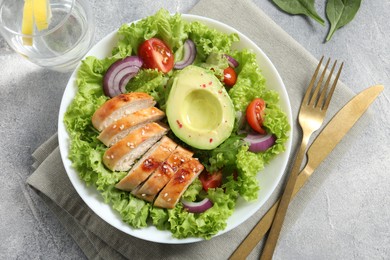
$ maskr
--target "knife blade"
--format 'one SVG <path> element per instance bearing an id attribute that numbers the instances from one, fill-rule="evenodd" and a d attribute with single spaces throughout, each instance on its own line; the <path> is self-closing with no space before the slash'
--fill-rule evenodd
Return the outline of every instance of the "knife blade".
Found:
<path id="1" fill-rule="evenodd" d="M 308 150 L 307 155 L 307 162 L 304 168 L 300 173 L 294 187 L 293 198 L 309 178 L 314 171 L 336 146 L 357 121 L 364 113 L 379 94 L 383 91 L 384 87 L 383 85 L 375 85 L 364 90 L 351 99 L 330 121 L 324 128 L 314 141 Z M 233 253 L 229 259 L 245 259 L 253 249 L 270 229 L 276 211 L 280 200 L 280 198 L 268 211 L 256 225 L 239 246 Z"/>

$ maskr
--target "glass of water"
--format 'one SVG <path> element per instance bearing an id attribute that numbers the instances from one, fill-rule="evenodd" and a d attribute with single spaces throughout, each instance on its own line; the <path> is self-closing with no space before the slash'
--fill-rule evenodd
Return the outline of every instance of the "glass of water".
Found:
<path id="1" fill-rule="evenodd" d="M 72 70 L 89 50 L 93 41 L 94 31 L 94 18 L 88 0 L 47 0 L 47 12 L 48 22 L 46 28 L 42 28 L 42 25 L 36 23 L 39 19 L 39 17 L 28 15 L 25 4 L 27 0 L 3 0 L 0 4 L 0 33 L 11 47 L 18 53 L 37 65 L 53 70 L 65 72 Z M 33 24 L 28 33 L 22 27 L 26 28 L 26 21 L 28 25 L 30 20 Z M 30 10 L 42 12 L 40 6 L 36 6 Z M 36 1 L 30 0 L 33 6 Z"/>

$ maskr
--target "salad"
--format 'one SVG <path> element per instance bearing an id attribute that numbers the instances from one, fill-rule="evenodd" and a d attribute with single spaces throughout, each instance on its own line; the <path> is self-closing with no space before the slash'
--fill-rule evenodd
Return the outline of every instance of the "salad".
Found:
<path id="1" fill-rule="evenodd" d="M 237 34 L 224 34 L 201 23 L 184 21 L 179 14 L 171 15 L 167 10 L 160 10 L 154 15 L 143 19 L 135 23 L 122 25 L 118 31 L 119 38 L 117 46 L 113 48 L 111 56 L 101 59 L 91 56 L 82 61 L 77 74 L 76 82 L 78 89 L 75 97 L 65 113 L 64 122 L 71 141 L 69 155 L 72 165 L 86 184 L 94 186 L 102 195 L 106 203 L 110 204 L 114 210 L 118 211 L 123 221 L 136 229 L 152 225 L 161 230 L 169 230 L 174 238 L 200 237 L 208 240 L 220 231 L 225 229 L 227 220 L 234 211 L 237 199 L 241 197 L 247 201 L 257 200 L 259 185 L 256 176 L 270 160 L 284 151 L 290 128 L 287 118 L 278 105 L 279 97 L 277 92 L 267 89 L 265 80 L 256 62 L 256 55 L 250 50 L 232 50 L 232 44 L 240 40 Z M 128 173 L 123 171 L 110 171 L 103 163 L 102 158 L 107 148 L 98 138 L 99 133 L 92 125 L 91 118 L 95 111 L 111 97 L 105 95 L 103 87 L 103 78 L 112 64 L 129 56 L 138 55 L 139 46 L 150 38 L 156 38 L 168 45 L 174 55 L 174 63 L 180 63 L 185 56 L 185 41 L 190 38 L 195 45 L 197 52 L 192 64 L 212 71 L 223 83 L 224 79 L 224 70 L 229 67 L 229 59 L 223 58 L 226 54 L 238 63 L 234 70 L 236 78 L 234 84 L 224 82 L 236 113 L 233 131 L 225 141 L 215 148 L 206 150 L 192 147 L 181 141 L 170 131 L 169 136 L 182 146 L 191 150 L 210 174 L 206 178 L 201 174 L 188 188 L 182 196 L 182 200 L 193 202 L 208 198 L 213 206 L 200 213 L 189 212 L 180 201 L 173 209 L 158 208 L 126 191 L 119 190 L 114 186 Z M 181 69 L 164 70 L 143 68 L 125 85 L 125 92 L 143 92 L 152 96 L 160 109 L 165 111 L 172 80 Z M 261 131 L 272 136 L 272 144 L 265 150 L 251 152 L 253 129 L 252 124 L 246 115 L 252 102 L 259 99 L 263 101 L 256 106 L 262 106 L 262 114 Z"/>

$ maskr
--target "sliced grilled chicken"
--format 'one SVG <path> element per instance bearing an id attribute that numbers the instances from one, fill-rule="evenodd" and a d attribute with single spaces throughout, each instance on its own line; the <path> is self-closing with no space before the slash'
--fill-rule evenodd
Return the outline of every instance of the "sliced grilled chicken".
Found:
<path id="1" fill-rule="evenodd" d="M 153 122 L 144 126 L 133 131 L 125 137 L 120 141 L 106 150 L 103 157 L 103 162 L 109 170 L 118 171 L 128 171 L 131 167 L 136 159 L 140 157 L 163 136 L 167 133 L 168 129 L 155 122 Z"/>
<path id="2" fill-rule="evenodd" d="M 154 202 L 154 206 L 163 208 L 167 208 L 171 209 L 174 208 L 177 203 L 184 192 L 199 174 L 203 171 L 204 167 L 197 159 L 193 158 L 184 163 L 178 170 L 166 185 L 161 191 L 158 196 Z"/>
<path id="3" fill-rule="evenodd" d="M 169 156 L 165 162 L 161 164 L 153 174 L 139 187 L 133 190 L 132 194 L 142 199 L 147 201 L 152 202 L 153 200 L 159 192 L 166 184 L 172 177 L 182 164 L 189 160 L 193 154 L 193 153 L 185 149 L 180 146 L 178 146 L 173 153 Z"/>
<path id="4" fill-rule="evenodd" d="M 116 188 L 127 191 L 132 191 L 140 184 L 144 181 L 163 163 L 176 148 L 177 144 L 168 137 L 165 136 L 157 143 L 135 164 L 127 175 L 120 182 L 116 184 Z"/>
<path id="5" fill-rule="evenodd" d="M 105 128 L 100 134 L 97 138 L 101 141 L 107 146 L 111 146 L 113 145 L 123 138 L 132 131 L 148 123 L 162 119 L 165 115 L 164 112 L 155 107 L 150 107 L 134 112 L 126 116 L 121 118 Z"/>
<path id="6" fill-rule="evenodd" d="M 97 109 L 92 117 L 92 124 L 98 131 L 102 131 L 106 127 L 122 117 L 130 114 L 136 111 L 146 108 L 154 106 L 156 103 L 151 96 L 145 93 L 139 92 L 130 92 L 132 93 L 121 94 L 107 101 L 98 109 Z"/>

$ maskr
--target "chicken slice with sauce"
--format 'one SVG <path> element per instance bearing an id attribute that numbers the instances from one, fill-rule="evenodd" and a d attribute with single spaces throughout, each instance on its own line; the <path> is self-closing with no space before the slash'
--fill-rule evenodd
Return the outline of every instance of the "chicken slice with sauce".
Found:
<path id="1" fill-rule="evenodd" d="M 179 169 L 181 165 L 191 159 L 193 153 L 187 150 L 180 146 L 178 146 L 173 153 L 169 156 L 165 162 L 160 165 L 157 169 L 141 186 L 134 190 L 133 190 L 132 194 L 139 198 L 147 201 L 152 202 L 157 195 L 160 191 Z"/>
<path id="2" fill-rule="evenodd" d="M 178 170 L 166 185 L 161 191 L 158 196 L 154 202 L 154 206 L 163 208 L 167 208 L 171 209 L 175 207 L 182 195 L 188 187 L 203 170 L 204 166 L 195 158 L 190 158 L 192 159 L 186 161 Z"/>
<path id="3" fill-rule="evenodd" d="M 172 153 L 178 145 L 165 135 L 162 139 L 151 148 L 150 148 L 148 152 L 144 154 L 140 160 L 135 164 L 129 172 L 120 182 L 116 184 L 116 188 L 127 191 L 132 191 L 140 184 L 148 178 Z"/>

